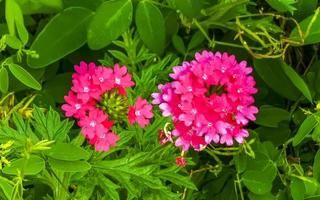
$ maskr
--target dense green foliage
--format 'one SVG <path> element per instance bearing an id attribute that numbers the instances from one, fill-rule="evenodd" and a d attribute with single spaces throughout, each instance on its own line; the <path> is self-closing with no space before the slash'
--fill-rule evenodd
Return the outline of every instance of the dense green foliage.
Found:
<path id="1" fill-rule="evenodd" d="M 320 31 L 320 10 L 318 0 L 132 0 L 0 0 L 0 129 L 0 199 L 79 199 L 83 200 L 92 199 L 218 199 L 285 200 L 320 199 L 320 68 L 319 53 Z M 107 66 L 119 63 L 127 66 L 136 84 L 133 90 L 128 91 L 131 102 L 138 96 L 149 99 L 152 92 L 157 91 L 157 85 L 169 80 L 168 75 L 173 67 L 185 60 L 191 60 L 196 52 L 205 49 L 216 51 L 227 51 L 236 55 L 239 60 L 247 60 L 253 68 L 259 91 L 256 96 L 256 103 L 260 111 L 255 122 L 249 126 L 250 136 L 244 144 L 231 147 L 213 145 L 200 152 L 187 151 L 188 165 L 185 169 L 175 165 L 175 159 L 181 152 L 171 144 L 160 145 L 158 141 L 158 130 L 163 129 L 167 121 L 155 107 L 156 115 L 151 124 L 144 129 L 134 126 L 128 128 L 117 126 L 115 130 L 121 138 L 116 147 L 107 152 L 98 153 L 86 142 L 72 120 L 64 119 L 60 107 L 70 87 L 73 65 L 83 61 L 92 61 Z"/>

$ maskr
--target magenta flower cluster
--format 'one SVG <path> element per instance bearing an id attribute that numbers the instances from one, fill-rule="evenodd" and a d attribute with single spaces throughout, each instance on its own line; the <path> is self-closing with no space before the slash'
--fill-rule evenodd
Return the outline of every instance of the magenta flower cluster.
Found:
<path id="1" fill-rule="evenodd" d="M 75 65 L 75 72 L 73 75 L 72 86 L 71 90 L 65 98 L 66 104 L 62 105 L 62 110 L 64 110 L 67 117 L 75 117 L 78 121 L 78 125 L 81 129 L 83 135 L 88 139 L 89 143 L 95 145 L 97 151 L 108 151 L 111 146 L 114 146 L 119 138 L 116 134 L 112 132 L 112 128 L 114 121 L 111 120 L 109 114 L 97 106 L 102 99 L 102 96 L 107 93 L 115 92 L 124 96 L 126 95 L 126 88 L 134 86 L 134 83 L 131 79 L 131 75 L 127 72 L 127 68 L 124 66 L 122 67 L 117 64 L 112 68 L 97 66 L 93 63 L 89 63 L 81 62 L 79 66 Z M 130 123 L 137 122 L 141 127 L 141 122 L 143 126 L 149 124 L 149 118 L 154 117 L 151 111 L 152 107 L 147 102 L 139 97 L 136 105 L 129 108 L 136 112 L 130 115 Z M 144 106 L 142 109 L 140 101 L 143 101 Z M 128 108 L 124 107 L 124 111 L 128 112 Z"/>
<path id="2" fill-rule="evenodd" d="M 255 115 L 258 111 L 257 107 L 253 106 L 254 100 L 253 94 L 257 92 L 254 78 L 251 76 L 252 68 L 247 66 L 246 60 L 238 63 L 234 55 L 230 55 L 225 53 L 204 51 L 195 55 L 195 59 L 189 62 L 185 62 L 180 66 L 173 67 L 173 73 L 169 76 L 174 80 L 168 83 L 159 85 L 160 93 L 153 93 L 153 104 L 159 104 L 163 117 L 172 116 L 174 127 L 172 134 L 175 139 L 176 146 L 180 146 L 184 151 L 188 150 L 190 146 L 196 150 L 201 150 L 211 143 L 216 143 L 225 144 L 229 146 L 234 144 L 234 140 L 241 144 L 248 135 L 248 131 L 244 127 L 251 121 L 255 120 Z"/>

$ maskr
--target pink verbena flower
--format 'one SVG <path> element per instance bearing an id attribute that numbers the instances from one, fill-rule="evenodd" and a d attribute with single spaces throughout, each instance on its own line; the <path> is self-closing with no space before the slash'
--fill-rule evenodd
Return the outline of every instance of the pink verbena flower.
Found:
<path id="1" fill-rule="evenodd" d="M 126 88 L 133 86 L 134 82 L 131 80 L 131 76 L 127 71 L 126 66 L 120 67 L 116 64 L 114 69 L 95 65 L 94 63 L 89 63 L 81 62 L 79 66 L 75 65 L 75 72 L 72 76 L 72 87 L 65 99 L 66 103 L 62 105 L 62 109 L 65 113 L 66 117 L 73 117 L 78 120 L 78 124 L 84 136 L 88 139 L 90 143 L 95 145 L 97 151 L 108 151 L 111 146 L 114 146 L 119 137 L 111 131 L 113 123 L 126 116 L 128 111 L 127 97 L 125 95 Z M 121 94 L 118 94 L 118 89 Z"/>
<path id="2" fill-rule="evenodd" d="M 129 108 L 128 117 L 129 123 L 132 124 L 135 122 L 137 122 L 141 128 L 143 128 L 150 123 L 150 120 L 153 116 L 152 110 L 152 106 L 144 99 L 143 99 L 140 97 L 139 96 L 134 106 L 132 106 Z"/>
<path id="3" fill-rule="evenodd" d="M 202 51 L 204 52 L 194 54 L 196 59 L 189 62 L 183 62 L 182 66 L 177 66 L 173 68 L 173 73 L 169 76 L 174 79 L 172 82 L 157 86 L 161 92 L 152 94 L 154 104 L 158 104 L 162 112 L 162 116 L 171 116 L 173 121 L 174 129 L 171 134 L 176 138 L 175 145 L 180 146 L 183 150 L 187 150 L 191 147 L 197 150 L 202 150 L 207 145 L 211 143 L 217 143 L 229 145 L 234 145 L 234 141 L 242 143 L 248 135 L 248 131 L 243 127 L 251 121 L 255 121 L 255 115 L 258 111 L 257 107 L 253 106 L 254 100 L 253 96 L 257 91 L 254 78 L 250 75 L 252 68 L 247 66 L 247 62 L 243 61 L 238 63 L 235 56 L 226 53 Z"/>

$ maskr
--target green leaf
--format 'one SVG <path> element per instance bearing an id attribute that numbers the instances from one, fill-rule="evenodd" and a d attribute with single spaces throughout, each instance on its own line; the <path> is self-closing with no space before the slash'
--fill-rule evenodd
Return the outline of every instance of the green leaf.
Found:
<path id="1" fill-rule="evenodd" d="M 12 175 L 16 175 L 18 174 L 18 170 L 25 175 L 35 175 L 39 173 L 43 170 L 45 166 L 45 162 L 41 157 L 33 155 L 31 155 L 29 159 L 25 158 L 22 158 L 12 161 L 11 164 L 6 166 L 3 170 L 4 173 L 7 174 Z"/>
<path id="2" fill-rule="evenodd" d="M 260 107 L 259 112 L 256 117 L 256 119 L 255 123 L 263 126 L 276 128 L 277 127 L 278 127 L 280 122 L 285 121 L 289 121 L 290 119 L 290 113 L 287 111 L 283 109 L 275 107 L 268 105 L 264 105 Z"/>
<path id="3" fill-rule="evenodd" d="M 235 155 L 233 159 L 238 173 L 241 173 L 245 171 L 247 166 L 247 157 L 246 155 L 242 153 L 242 154 Z"/>
<path id="4" fill-rule="evenodd" d="M 44 114 L 43 110 L 35 106 L 34 105 L 33 116 L 34 120 L 32 123 L 35 129 L 35 132 L 42 138 L 49 140 L 62 141 L 64 141 L 72 126 L 73 126 L 73 122 L 69 122 L 67 119 L 63 120 L 60 119 L 60 117 L 59 113 L 50 108 L 46 115 Z"/>
<path id="5" fill-rule="evenodd" d="M 63 73 L 61 74 L 55 75 L 54 78 L 53 78 L 46 82 L 45 83 L 43 86 L 43 90 L 44 90 L 53 97 L 56 102 L 61 103 L 65 102 L 64 97 L 68 92 L 68 91 L 71 87 L 71 85 L 72 73 Z"/>
<path id="6" fill-rule="evenodd" d="M 185 15 L 191 18 L 194 18 L 200 15 L 200 10 L 201 12 L 202 5 L 201 1 L 197 0 L 171 0 L 177 10 L 179 10 Z"/>
<path id="7" fill-rule="evenodd" d="M 175 35 L 172 37 L 172 41 L 173 45 L 178 52 L 184 55 L 186 53 L 186 49 L 183 41 L 181 37 L 177 35 Z"/>
<path id="8" fill-rule="evenodd" d="M 52 168 L 59 171 L 66 172 L 82 172 L 87 171 L 91 169 L 91 166 L 88 162 L 84 161 L 69 161 L 59 160 L 51 158 L 48 158 L 48 161 Z"/>
<path id="9" fill-rule="evenodd" d="M 21 8 L 22 12 L 25 14 L 33 14 L 42 13 L 40 14 L 49 13 L 53 13 L 59 11 L 63 8 L 63 4 L 62 0 L 36 0 L 38 1 L 30 0 L 18 0 L 17 2 Z"/>
<path id="10" fill-rule="evenodd" d="M 0 176 L 0 187 L 2 190 L 7 199 L 11 199 L 13 190 L 13 189 L 12 183 L 13 184 L 11 181 L 4 177 Z"/>
<path id="11" fill-rule="evenodd" d="M 193 190 L 197 190 L 197 188 L 194 183 L 193 183 L 189 177 L 178 174 L 175 169 L 177 169 L 176 167 L 172 167 L 172 168 L 161 170 L 158 173 L 157 171 L 157 176 L 162 179 L 167 180 L 179 186 L 182 186 Z"/>
<path id="12" fill-rule="evenodd" d="M 48 150 L 46 154 L 51 157 L 55 159 L 69 161 L 75 161 L 85 159 L 83 160 L 88 160 L 90 155 L 89 153 L 80 147 L 78 147 L 68 143 L 57 143 L 49 150 Z"/>
<path id="13" fill-rule="evenodd" d="M 305 187 L 303 181 L 297 178 L 293 177 L 291 181 L 290 187 L 291 193 L 293 200 L 304 200 Z"/>
<path id="14" fill-rule="evenodd" d="M 264 81 L 267 85 L 280 95 L 288 99 L 292 100 L 296 100 L 300 97 L 300 93 L 287 76 L 284 72 L 281 66 L 283 62 L 279 59 L 255 59 L 254 62 L 254 66 L 255 70 Z"/>
<path id="15" fill-rule="evenodd" d="M 262 195 L 258 195 L 253 193 L 249 193 L 248 195 L 250 200 L 278 200 L 278 198 L 276 198 L 276 197 L 269 193 Z"/>
<path id="16" fill-rule="evenodd" d="M 41 68 L 46 66 L 60 59 L 74 51 L 82 46 L 86 41 L 86 31 L 87 25 L 93 14 L 91 10 L 83 8 L 77 7 L 72 7 L 64 10 L 60 13 L 53 17 L 49 22 L 42 30 L 38 35 L 31 46 L 31 50 L 37 51 L 39 58 L 28 57 L 28 65 L 33 68 Z"/>
<path id="17" fill-rule="evenodd" d="M 28 32 L 24 24 L 24 21 L 22 12 L 19 6 L 16 2 L 15 0 L 9 0 L 11 1 L 6 1 L 6 13 L 5 11 L 6 16 L 6 20 L 7 22 L 10 35 L 14 36 L 18 35 L 24 46 L 28 41 L 28 37 L 29 38 Z"/>
<path id="18" fill-rule="evenodd" d="M 9 64 L 9 69 L 14 76 L 22 83 L 27 86 L 36 90 L 41 90 L 42 87 L 40 83 L 24 68 L 16 64 L 12 63 Z"/>
<path id="19" fill-rule="evenodd" d="M 267 0 L 267 3 L 274 9 L 280 12 L 285 12 L 287 11 L 291 13 L 292 15 L 293 13 L 296 9 L 296 8 L 292 5 L 296 3 L 296 0 Z"/>
<path id="20" fill-rule="evenodd" d="M 6 44 L 12 48 L 15 49 L 20 49 L 23 45 L 19 39 L 15 36 L 11 35 L 6 35 Z"/>
<path id="21" fill-rule="evenodd" d="M 87 34 L 88 42 L 89 47 L 94 50 L 100 49 L 106 46 L 116 39 L 129 28 L 132 20 L 132 5 L 131 0 L 113 0 L 105 2 L 98 8 L 89 25 Z"/>
<path id="22" fill-rule="evenodd" d="M 293 139 L 293 146 L 296 146 L 301 143 L 306 136 L 311 133 L 313 129 L 317 126 L 318 122 L 315 117 L 316 116 L 310 115 L 303 121 L 303 122 L 299 128 L 296 134 Z"/>
<path id="23" fill-rule="evenodd" d="M 320 150 L 318 150 L 314 158 L 313 169 L 313 177 L 320 182 Z"/>
<path id="24" fill-rule="evenodd" d="M 0 67 L 0 92 L 5 93 L 7 93 L 9 86 L 9 82 L 8 73 L 6 69 L 7 68 L 2 67 L 1 69 Z"/>
<path id="25" fill-rule="evenodd" d="M 110 198 L 111 199 L 115 200 L 119 200 L 120 199 L 119 194 L 117 191 L 117 190 L 119 187 L 119 186 L 111 181 L 111 180 L 107 178 L 103 175 L 99 173 L 97 176 L 99 183 L 104 187 L 102 187 L 105 192 Z"/>
<path id="26" fill-rule="evenodd" d="M 305 82 L 293 68 L 285 63 L 284 62 L 281 66 L 283 70 L 287 76 L 296 87 L 297 88 L 301 91 L 304 96 L 312 103 L 312 96 L 310 91 L 306 83 Z"/>
<path id="27" fill-rule="evenodd" d="M 154 6 L 154 5 L 147 1 L 140 1 L 137 8 L 136 13 L 136 18 L 135 22 L 136 22 L 137 29 L 142 40 L 146 46 L 154 52 L 160 54 L 163 52 L 165 44 L 165 21 L 161 12 L 158 7 Z"/>
<path id="28" fill-rule="evenodd" d="M 304 45 L 313 44 L 320 42 L 320 31 L 319 27 L 320 21 L 320 13 L 319 15 L 320 10 L 318 9 L 317 9 L 315 14 L 308 17 L 299 23 L 299 25 L 303 35 L 301 37 L 300 35 L 297 27 L 296 27 L 291 31 L 290 35 L 290 39 L 297 41 L 301 41 L 302 38 L 304 42 L 300 45 Z M 307 35 L 307 30 L 309 31 Z"/>
<path id="29" fill-rule="evenodd" d="M 245 186 L 252 192 L 256 194 L 264 194 L 270 191 L 272 187 L 272 183 L 268 180 L 270 180 L 268 176 L 264 173 L 259 172 L 261 171 L 247 170 L 242 176 L 242 180 Z"/>
<path id="30" fill-rule="evenodd" d="M 190 50 L 195 48 L 199 46 L 205 39 L 205 38 L 202 32 L 201 31 L 197 31 L 192 37 L 188 45 L 188 49 Z"/>

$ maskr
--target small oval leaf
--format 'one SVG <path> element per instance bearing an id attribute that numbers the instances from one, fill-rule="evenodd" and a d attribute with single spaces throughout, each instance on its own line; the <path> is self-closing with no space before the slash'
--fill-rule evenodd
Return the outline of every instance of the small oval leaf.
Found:
<path id="1" fill-rule="evenodd" d="M 45 162 L 44 161 L 41 157 L 33 155 L 31 155 L 29 159 L 25 158 L 21 158 L 13 161 L 11 164 L 6 166 L 3 170 L 4 173 L 7 174 L 12 175 L 16 175 L 18 174 L 18 170 L 25 175 L 35 175 L 39 173 L 43 170 L 45 166 Z"/>
<path id="2" fill-rule="evenodd" d="M 312 96 L 310 91 L 306 83 L 305 82 L 293 68 L 285 63 L 281 63 L 283 64 L 281 65 L 283 70 L 287 76 L 296 87 L 296 88 L 300 90 L 305 97 L 311 102 L 312 102 Z"/>
<path id="3" fill-rule="evenodd" d="M 12 63 L 9 64 L 9 69 L 14 76 L 22 83 L 27 86 L 36 90 L 41 90 L 41 85 L 27 70 L 20 66 L 16 64 Z"/>
<path id="4" fill-rule="evenodd" d="M 305 119 L 299 128 L 296 135 L 294 136 L 293 141 L 293 146 L 296 146 L 301 143 L 306 136 L 311 133 L 314 128 L 315 128 L 318 123 L 318 122 L 315 117 L 316 116 L 310 115 Z"/>
<path id="5" fill-rule="evenodd" d="M 83 159 L 86 160 L 89 158 L 90 154 L 86 151 L 80 147 L 78 147 L 74 145 L 66 143 L 56 143 L 51 149 L 47 151 L 47 155 L 55 159 L 69 161 L 75 161 Z"/>
<path id="6" fill-rule="evenodd" d="M 7 68 L 2 67 L 1 69 L 0 67 L 0 92 L 5 93 L 8 91 L 9 83 L 8 73 L 6 69 Z"/>
<path id="7" fill-rule="evenodd" d="M 158 8 L 149 2 L 147 1 L 140 1 L 137 8 L 136 13 L 136 20 L 135 20 L 137 28 L 142 40 L 148 48 L 157 53 L 160 54 L 163 52 L 165 44 L 165 21 L 161 12 Z"/>
<path id="8" fill-rule="evenodd" d="M 129 28 L 132 20 L 132 5 L 131 0 L 114 0 L 110 1 L 106 1 L 98 8 L 89 25 L 87 35 L 88 40 L 88 44 L 91 49 L 96 50 L 100 49 L 106 46 L 116 39 Z"/>

